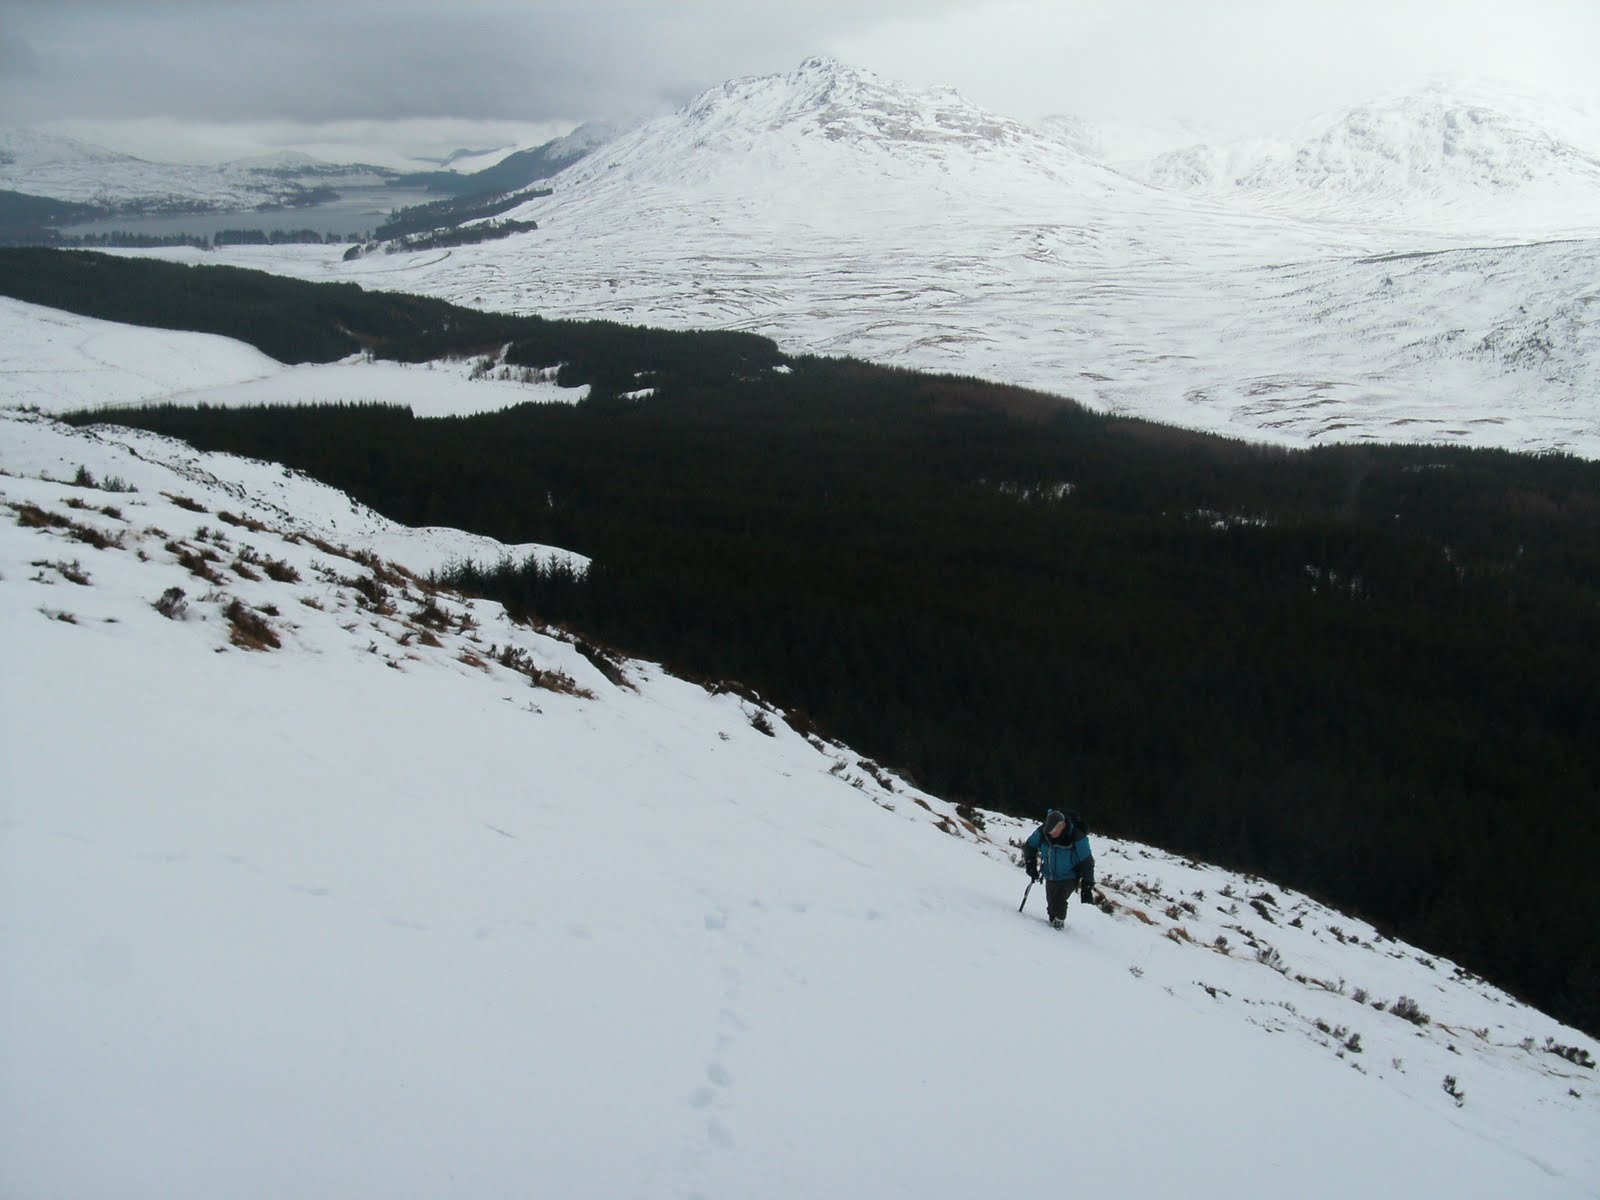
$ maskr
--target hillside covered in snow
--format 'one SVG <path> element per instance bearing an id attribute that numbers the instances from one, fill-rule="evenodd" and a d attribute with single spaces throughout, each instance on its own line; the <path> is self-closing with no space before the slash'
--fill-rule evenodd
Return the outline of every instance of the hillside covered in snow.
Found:
<path id="1" fill-rule="evenodd" d="M 0 415 L 0 673 L 6 784 L 0 802 L 0 1193 L 86 1197 L 438 1195 L 968 1196 L 1038 1187 L 1041 1146 L 1067 1145 L 1075 1188 L 1127 1196 L 1592 1195 L 1600 1181 L 1600 1106 L 1590 1041 L 1439 958 L 1281 887 L 1110 838 L 1095 838 L 1102 910 L 1073 903 L 1065 932 L 1050 930 L 1012 857 L 1031 825 L 941 800 L 801 726 L 742 686 L 696 684 L 428 582 L 451 559 L 560 554 L 436 529 L 404 529 L 280 465 L 205 454 L 155 436 L 8 411 Z"/>
<path id="2" fill-rule="evenodd" d="M 1588 152 L 1539 129 L 1526 109 L 1508 117 L 1439 96 L 1353 117 L 1331 133 L 1315 176 L 1273 185 L 1274 204 L 1243 203 L 1236 187 L 1157 187 L 1094 160 L 1090 134 L 1034 129 L 973 106 L 953 92 L 920 90 L 820 58 L 784 75 L 729 81 L 672 114 L 628 130 L 539 187 L 553 190 L 497 217 L 539 226 L 490 243 L 356 257 L 320 246 L 158 251 L 180 261 L 225 261 L 308 278 L 429 294 L 484 309 L 765 333 L 790 353 L 823 353 L 1020 384 L 1108 410 L 1247 439 L 1299 446 L 1351 441 L 1441 443 L 1600 455 L 1595 299 L 1600 260 Z M 1525 192 L 1561 201 L 1555 225 L 1521 202 Z M 1523 191 L 1490 186 L 1518 170 L 1536 174 Z M 1205 151 L 1203 179 L 1224 178 Z"/>

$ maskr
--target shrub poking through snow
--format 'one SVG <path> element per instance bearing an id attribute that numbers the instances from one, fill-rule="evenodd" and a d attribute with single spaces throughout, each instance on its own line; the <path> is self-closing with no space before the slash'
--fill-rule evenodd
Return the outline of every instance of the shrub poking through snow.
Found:
<path id="1" fill-rule="evenodd" d="M 438 604 L 434 596 L 430 594 L 413 615 L 413 620 L 419 624 L 433 630 L 442 631 L 449 627 L 450 619 L 448 615 Z"/>
<path id="2" fill-rule="evenodd" d="M 71 524 L 65 517 L 49 512 L 29 503 L 12 506 L 18 515 L 17 525 L 26 528 L 64 528 Z"/>
<path id="3" fill-rule="evenodd" d="M 220 584 L 224 581 L 221 576 L 210 567 L 208 563 L 220 561 L 220 557 L 208 550 L 195 550 L 176 543 L 168 543 L 166 548 L 176 554 L 178 563 L 198 577 L 213 584 Z"/>
<path id="4" fill-rule="evenodd" d="M 391 615 L 394 610 L 390 603 L 387 590 L 376 575 L 358 575 L 339 579 L 341 583 L 357 592 L 364 605 L 380 615 Z"/>
<path id="5" fill-rule="evenodd" d="M 291 565 L 282 560 L 270 558 L 264 558 L 260 565 L 267 576 L 275 582 L 284 583 L 298 583 L 301 579 L 299 572 Z"/>
<path id="6" fill-rule="evenodd" d="M 42 577 L 43 570 L 53 570 L 67 580 L 75 584 L 86 586 L 91 583 L 90 576 L 83 569 L 80 561 L 76 559 L 69 563 L 62 561 L 34 561 L 31 565 L 41 568 L 41 577 L 36 577 L 40 582 L 44 581 Z"/>
<path id="7" fill-rule="evenodd" d="M 1417 1002 L 1409 997 L 1403 995 L 1390 1006 L 1390 1012 L 1420 1027 L 1430 1023 L 1431 1018 L 1421 1010 Z"/>
<path id="8" fill-rule="evenodd" d="M 168 492 L 161 492 L 163 496 L 179 507 L 188 511 L 205 514 L 210 512 L 197 502 L 187 497 Z"/>
<path id="9" fill-rule="evenodd" d="M 587 659 L 614 685 L 621 688 L 631 688 L 632 685 L 618 659 L 606 650 L 579 637 L 573 643 L 576 649 Z"/>
<path id="10" fill-rule="evenodd" d="M 159 599 L 153 602 L 153 607 L 164 617 L 175 620 L 182 619 L 186 616 L 188 608 L 186 594 L 182 588 L 174 586 L 167 589 Z"/>
<path id="11" fill-rule="evenodd" d="M 261 522 L 247 516 L 238 515 L 225 511 L 219 511 L 216 515 L 223 522 L 259 533 L 268 531 L 268 527 Z"/>
<path id="12" fill-rule="evenodd" d="M 280 649 L 281 641 L 265 619 L 238 599 L 234 597 L 223 611 L 231 626 L 230 640 L 234 645 L 253 650 Z"/>
<path id="13" fill-rule="evenodd" d="M 1587 1051 L 1579 1047 L 1563 1045 L 1555 1042 L 1553 1038 L 1547 1036 L 1544 1046 L 1544 1051 L 1558 1056 L 1581 1067 L 1594 1070 L 1595 1060 Z"/>

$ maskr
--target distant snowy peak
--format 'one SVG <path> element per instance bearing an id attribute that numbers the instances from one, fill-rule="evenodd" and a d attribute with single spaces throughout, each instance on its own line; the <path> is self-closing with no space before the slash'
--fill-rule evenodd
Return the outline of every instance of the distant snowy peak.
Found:
<path id="1" fill-rule="evenodd" d="M 615 138 L 621 133 L 636 126 L 639 122 L 603 121 L 591 121 L 580 125 L 570 133 L 546 143 L 541 147 L 552 162 L 565 162 L 576 161 Z"/>
<path id="2" fill-rule="evenodd" d="M 9 178 L 30 170 L 63 166 L 134 164 L 145 165 L 144 160 L 63 136 L 39 133 L 31 130 L 0 130 L 0 171 Z"/>
<path id="3" fill-rule="evenodd" d="M 333 164 L 298 151 L 287 151 L 217 164 L 192 164 L 155 162 L 62 136 L 26 130 L 0 131 L 0 189 L 65 201 L 102 205 L 115 210 L 245 209 L 266 203 L 298 202 L 307 188 L 319 185 L 377 183 L 392 172 L 362 164 Z"/>
<path id="4" fill-rule="evenodd" d="M 829 222 L 855 226 L 889 214 L 936 209 L 959 198 L 966 206 L 1011 208 L 1049 194 L 1054 205 L 1071 192 L 1134 186 L 1043 132 L 984 110 L 949 89 L 916 89 L 827 58 L 811 58 L 786 74 L 736 79 L 702 93 L 680 110 L 625 131 L 551 181 L 558 198 L 528 206 L 520 215 L 543 221 L 570 200 L 599 209 L 603 203 L 662 210 L 636 190 L 665 188 L 675 195 L 692 194 L 702 207 L 715 198 L 770 226 L 783 214 L 830 214 Z"/>
<path id="5" fill-rule="evenodd" d="M 1353 108 L 1311 122 L 1289 137 L 1192 146 L 1157 156 L 1136 173 L 1157 186 L 1335 216 L 1337 207 L 1379 203 L 1393 211 L 1521 206 L 1528 221 L 1539 228 L 1581 230 L 1592 227 L 1600 206 L 1600 123 L 1583 112 L 1489 85 L 1436 81 L 1407 94 Z"/>
<path id="6" fill-rule="evenodd" d="M 701 94 L 681 114 L 686 124 L 727 132 L 742 130 L 751 133 L 788 128 L 849 142 L 978 147 L 1037 137 L 1030 129 L 972 105 L 952 89 L 913 89 L 827 57 L 814 57 L 787 74 L 734 80 Z"/>

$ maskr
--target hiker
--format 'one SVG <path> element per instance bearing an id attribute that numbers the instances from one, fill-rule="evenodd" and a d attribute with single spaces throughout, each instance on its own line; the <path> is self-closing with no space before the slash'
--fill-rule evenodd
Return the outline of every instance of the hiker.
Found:
<path id="1" fill-rule="evenodd" d="M 1032 880 L 1044 879 L 1048 915 L 1053 928 L 1063 929 L 1069 898 L 1075 886 L 1079 890 L 1081 903 L 1094 904 L 1094 863 L 1085 825 L 1077 814 L 1050 809 L 1040 827 L 1032 833 L 1023 845 L 1024 867 Z"/>

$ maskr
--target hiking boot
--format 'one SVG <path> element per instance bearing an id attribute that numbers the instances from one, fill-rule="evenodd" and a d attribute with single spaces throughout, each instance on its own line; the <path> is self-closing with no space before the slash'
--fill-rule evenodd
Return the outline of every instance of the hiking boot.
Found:
<path id="1" fill-rule="evenodd" d="M 1051 918 L 1050 923 L 1053 928 L 1059 930 L 1064 928 L 1064 918 Z"/>

